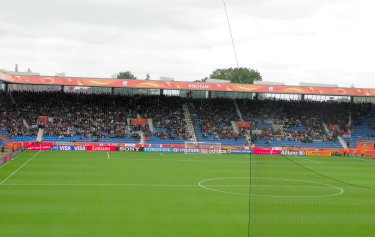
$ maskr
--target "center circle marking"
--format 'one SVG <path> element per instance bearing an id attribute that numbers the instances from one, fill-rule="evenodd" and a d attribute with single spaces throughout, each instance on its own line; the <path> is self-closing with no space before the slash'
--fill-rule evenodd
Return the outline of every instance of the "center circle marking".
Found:
<path id="1" fill-rule="evenodd" d="M 261 180 L 261 179 L 268 180 L 275 180 L 291 182 L 302 182 L 300 183 L 319 185 L 317 186 L 311 186 L 311 188 L 316 188 L 323 187 L 337 191 L 335 193 L 319 195 L 280 195 L 258 194 L 251 194 L 251 196 L 269 197 L 276 198 L 313 198 L 330 197 L 342 195 L 344 193 L 344 189 L 340 187 L 328 184 L 313 181 L 296 179 L 279 178 L 269 177 L 252 177 L 252 179 Z M 204 189 L 215 192 L 230 194 L 244 196 L 249 196 L 249 193 L 234 192 L 222 190 L 216 187 L 230 186 L 234 187 L 235 186 L 245 186 L 249 187 L 249 185 L 238 185 L 234 184 L 224 185 L 210 185 L 209 182 L 220 180 L 236 179 L 240 180 L 241 179 L 249 179 L 249 177 L 222 177 L 220 178 L 211 178 L 203 180 L 198 183 L 198 186 Z M 276 187 L 283 187 L 282 185 L 255 185 L 253 186 Z M 309 186 L 291 186 L 289 185 L 284 187 L 299 188 L 305 188 Z"/>

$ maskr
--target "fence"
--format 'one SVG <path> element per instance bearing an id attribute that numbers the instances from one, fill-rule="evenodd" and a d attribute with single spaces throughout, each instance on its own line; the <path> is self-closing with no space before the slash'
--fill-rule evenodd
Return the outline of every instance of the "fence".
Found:
<path id="1" fill-rule="evenodd" d="M 5 153 L 5 154 L 0 156 L 0 166 L 1 166 L 6 163 L 12 160 L 17 156 L 23 151 L 24 151 L 24 147 L 21 147 L 19 148 L 14 151 Z"/>

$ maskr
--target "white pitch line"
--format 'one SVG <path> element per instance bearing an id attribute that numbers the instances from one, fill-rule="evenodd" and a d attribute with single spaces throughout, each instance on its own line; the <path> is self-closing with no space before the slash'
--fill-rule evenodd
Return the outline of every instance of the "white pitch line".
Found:
<path id="1" fill-rule="evenodd" d="M 4 185 L 5 182 L 15 174 L 21 169 L 25 166 L 36 156 L 41 152 L 39 151 L 35 154 L 24 163 L 13 172 L 4 179 L 0 184 L 0 185 Z"/>
<path id="2" fill-rule="evenodd" d="M 321 195 L 315 195 L 289 196 L 290 195 L 284 196 L 275 195 L 263 194 L 251 194 L 251 196 L 259 196 L 277 198 L 313 198 L 330 197 L 342 195 L 345 191 L 342 187 L 335 186 L 328 184 L 305 180 L 291 179 L 284 178 L 262 177 L 253 177 L 251 178 L 262 179 L 277 180 L 292 181 L 296 181 L 321 185 L 324 187 L 329 187 L 337 189 L 339 192 L 333 194 Z M 219 178 L 212 178 L 203 180 L 198 183 L 198 185 L 202 188 L 210 191 L 229 194 L 245 196 L 249 196 L 249 193 L 231 192 L 213 188 L 212 187 L 208 187 L 208 185 L 204 185 L 204 183 L 216 180 L 235 179 L 241 179 L 245 178 L 247 179 L 250 177 L 223 177 Z"/>
<path id="3" fill-rule="evenodd" d="M 107 154 L 108 159 L 110 159 L 110 156 L 108 151 Z"/>
<path id="4" fill-rule="evenodd" d="M 48 183 L 42 184 L 20 184 L 15 183 L 11 184 L 4 184 L 4 186 L 120 186 L 139 187 L 198 187 L 198 185 L 190 184 L 144 184 L 98 184 L 46 184 Z"/>
<path id="5" fill-rule="evenodd" d="M 65 184 L 61 183 L 57 184 L 55 183 L 47 184 L 49 183 L 41 183 L 37 184 L 33 183 L 28 184 L 22 183 L 12 183 L 8 184 L 3 184 L 3 186 L 103 186 L 103 187 L 107 186 L 140 187 L 200 187 L 199 185 L 189 184 L 129 184 L 105 184 L 107 183 L 99 184 L 78 184 L 80 183 L 75 184 L 71 183 L 72 184 Z M 282 188 L 310 188 L 327 189 L 338 188 L 340 187 L 332 186 L 294 186 L 272 185 L 255 185 L 253 184 L 250 186 L 255 187 L 259 187 Z M 214 184 L 210 185 L 205 185 L 205 187 L 247 187 L 250 185 L 224 184 L 219 184 L 215 185 Z M 341 187 L 339 188 L 348 189 L 362 189 L 364 188 L 358 187 Z"/>
<path id="6" fill-rule="evenodd" d="M 297 186 L 283 185 L 269 185 L 263 184 L 265 185 L 260 184 L 260 185 L 255 184 L 251 184 L 251 187 L 255 187 L 276 188 L 309 188 L 326 189 L 332 189 L 336 187 L 322 186 L 303 186 L 295 185 Z M 216 185 L 205 185 L 205 187 L 249 187 L 249 184 L 245 185 L 238 184 L 218 184 Z"/>

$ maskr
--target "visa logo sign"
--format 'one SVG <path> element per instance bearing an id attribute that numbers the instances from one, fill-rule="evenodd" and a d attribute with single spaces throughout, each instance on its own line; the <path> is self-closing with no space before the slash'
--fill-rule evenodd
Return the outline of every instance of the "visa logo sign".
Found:
<path id="1" fill-rule="evenodd" d="M 72 148 L 71 146 L 59 146 L 59 150 L 69 151 L 73 149 Z"/>
<path id="2" fill-rule="evenodd" d="M 86 151 L 86 147 L 84 146 L 76 146 L 75 145 L 74 150 L 81 151 Z"/>

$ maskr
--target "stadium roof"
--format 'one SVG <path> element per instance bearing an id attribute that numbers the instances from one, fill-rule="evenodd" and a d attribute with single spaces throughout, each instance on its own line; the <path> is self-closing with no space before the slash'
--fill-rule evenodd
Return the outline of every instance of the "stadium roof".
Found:
<path id="1" fill-rule="evenodd" d="M 137 88 L 149 89 L 184 90 L 211 91 L 240 92 L 257 93 L 293 94 L 320 95 L 353 96 L 375 96 L 375 89 L 344 88 L 336 87 L 337 88 L 327 87 L 299 86 L 277 86 L 248 84 L 237 84 L 229 83 L 225 84 L 219 83 L 190 82 L 164 81 L 142 80 L 103 79 L 95 78 L 67 77 L 27 75 L 13 75 L 0 72 L 0 80 L 6 83 L 17 84 L 50 85 L 73 86 L 96 87 L 127 88 L 139 89 Z"/>

